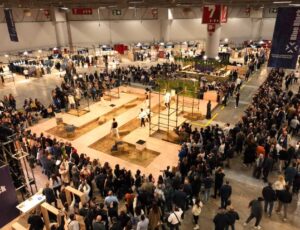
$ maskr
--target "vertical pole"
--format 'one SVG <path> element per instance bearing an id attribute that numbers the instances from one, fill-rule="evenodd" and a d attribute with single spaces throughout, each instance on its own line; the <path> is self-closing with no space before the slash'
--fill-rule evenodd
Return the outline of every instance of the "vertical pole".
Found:
<path id="1" fill-rule="evenodd" d="M 152 124 L 151 121 L 152 123 L 151 114 L 152 110 L 151 105 L 151 95 L 152 97 L 151 93 L 151 89 L 149 92 L 149 111 L 150 115 L 149 126 L 149 138 L 151 135 L 151 128 Z"/>

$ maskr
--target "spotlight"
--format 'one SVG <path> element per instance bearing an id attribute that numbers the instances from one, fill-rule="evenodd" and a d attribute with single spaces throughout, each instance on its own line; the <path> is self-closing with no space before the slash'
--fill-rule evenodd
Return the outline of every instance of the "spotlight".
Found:
<path id="1" fill-rule="evenodd" d="M 224 41 L 226 43 L 228 43 L 229 39 L 228 41 L 228 38 L 225 38 Z"/>
<path id="2" fill-rule="evenodd" d="M 42 50 L 40 49 L 39 48 L 38 53 L 42 53 Z"/>
<path id="3" fill-rule="evenodd" d="M 207 60 L 207 56 L 205 54 L 203 57 L 204 60 Z"/>
<path id="4" fill-rule="evenodd" d="M 5 54 L 4 57 L 7 58 L 10 56 L 7 54 Z"/>
<path id="5" fill-rule="evenodd" d="M 220 60 L 220 57 L 218 56 L 216 56 L 215 59 L 215 60 L 219 61 L 217 60 Z"/>
<path id="6" fill-rule="evenodd" d="M 25 50 L 23 54 L 26 56 L 28 55 L 28 52 L 26 51 Z"/>

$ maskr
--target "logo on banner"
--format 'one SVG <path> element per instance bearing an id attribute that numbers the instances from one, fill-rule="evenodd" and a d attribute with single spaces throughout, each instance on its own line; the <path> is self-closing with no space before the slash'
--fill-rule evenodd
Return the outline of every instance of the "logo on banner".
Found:
<path id="1" fill-rule="evenodd" d="M 8 190 L 6 188 L 5 186 L 0 186 L 0 195 Z"/>
<path id="2" fill-rule="evenodd" d="M 292 53 L 290 54 L 297 53 L 298 53 L 298 49 L 299 47 L 296 42 L 290 42 L 286 45 L 286 49 L 287 53 Z"/>

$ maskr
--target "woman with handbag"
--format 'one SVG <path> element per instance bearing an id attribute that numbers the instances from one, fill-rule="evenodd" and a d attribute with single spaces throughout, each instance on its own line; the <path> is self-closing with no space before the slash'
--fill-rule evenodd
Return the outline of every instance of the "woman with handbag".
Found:
<path id="1" fill-rule="evenodd" d="M 154 203 L 151 208 L 149 214 L 149 230 L 158 230 L 161 224 L 161 220 L 162 214 L 161 210 L 156 203 Z"/>
<path id="2" fill-rule="evenodd" d="M 170 230 L 179 230 L 179 227 L 181 223 L 181 217 L 183 213 L 183 212 L 180 208 L 176 207 L 175 207 L 173 212 L 171 213 L 170 214 L 167 220 L 169 224 Z"/>

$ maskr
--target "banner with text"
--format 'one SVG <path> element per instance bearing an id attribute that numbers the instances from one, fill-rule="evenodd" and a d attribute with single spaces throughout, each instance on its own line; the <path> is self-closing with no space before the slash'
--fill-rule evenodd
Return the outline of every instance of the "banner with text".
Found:
<path id="1" fill-rule="evenodd" d="M 272 45 L 271 52 L 268 64 L 268 67 L 279 68 L 295 69 L 299 53 L 300 47 L 300 7 L 286 7 L 284 8 L 279 8 L 278 11 L 275 27 L 273 35 Z"/>
<path id="2" fill-rule="evenodd" d="M 12 9 L 4 9 L 4 12 L 7 25 L 9 34 L 10 36 L 10 40 L 15 42 L 19 42 L 18 37 L 15 25 L 13 18 L 13 16 Z"/>
<path id="3" fill-rule="evenodd" d="M 8 166 L 4 166 L 0 168 L 0 176 L 1 174 L 0 181 L 0 204 L 1 202 L 0 209 L 0 228 L 1 228 L 19 215 L 19 211 L 16 207 L 18 204 L 15 188 L 13 184 L 12 177 L 11 179 L 9 168 Z"/>

